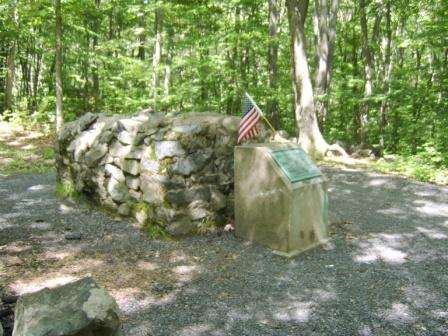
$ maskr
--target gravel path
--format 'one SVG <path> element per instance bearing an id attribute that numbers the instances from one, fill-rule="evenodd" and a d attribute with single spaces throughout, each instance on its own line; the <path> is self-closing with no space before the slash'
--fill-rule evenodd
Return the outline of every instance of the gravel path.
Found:
<path id="1" fill-rule="evenodd" d="M 122 309 L 125 335 L 399 335 L 448 335 L 448 188 L 412 182 L 397 177 L 385 176 L 358 170 L 327 169 L 326 173 L 331 178 L 331 218 L 332 242 L 329 246 L 311 251 L 292 259 L 286 259 L 272 254 L 265 248 L 240 241 L 230 234 L 204 236 L 171 242 L 150 241 L 128 221 L 120 221 L 87 206 L 60 201 L 54 195 L 54 175 L 25 175 L 0 179 L 0 285 L 6 285 L 11 290 L 22 293 L 62 283 L 90 274 L 113 294 Z M 82 233 L 81 240 L 68 240 L 64 237 L 69 231 Z"/>

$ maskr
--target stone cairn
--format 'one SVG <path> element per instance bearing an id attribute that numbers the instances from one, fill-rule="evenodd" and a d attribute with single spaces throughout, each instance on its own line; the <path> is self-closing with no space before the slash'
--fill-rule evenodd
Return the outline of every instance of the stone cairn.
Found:
<path id="1" fill-rule="evenodd" d="M 239 118 L 211 113 L 157 114 L 144 109 L 135 117 L 115 116 L 107 117 L 100 115 L 88 113 L 77 120 L 66 124 L 60 133 L 57 157 L 59 183 L 71 185 L 75 190 L 96 199 L 99 203 L 117 211 L 122 215 L 131 215 L 142 225 L 156 225 L 169 234 L 177 236 L 200 232 L 201 228 L 224 224 L 229 218 L 233 217 L 233 149 L 236 143 Z M 264 127 L 255 141 L 263 141 L 269 136 Z"/>

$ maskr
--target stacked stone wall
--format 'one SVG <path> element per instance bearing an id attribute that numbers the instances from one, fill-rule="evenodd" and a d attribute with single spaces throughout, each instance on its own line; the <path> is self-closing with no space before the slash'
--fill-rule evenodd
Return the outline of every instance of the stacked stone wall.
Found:
<path id="1" fill-rule="evenodd" d="M 236 141 L 239 118 L 209 113 L 192 113 L 176 115 L 164 115 L 142 111 L 137 116 L 131 117 L 116 116 L 108 117 L 89 113 L 75 121 L 66 124 L 60 133 L 57 159 L 59 183 L 71 185 L 77 192 L 81 192 L 124 215 L 131 215 L 142 225 L 156 225 L 173 235 L 181 235 L 194 233 L 206 228 L 225 223 L 233 214 L 233 151 Z M 261 141 L 268 135 L 263 130 L 257 140 Z"/>

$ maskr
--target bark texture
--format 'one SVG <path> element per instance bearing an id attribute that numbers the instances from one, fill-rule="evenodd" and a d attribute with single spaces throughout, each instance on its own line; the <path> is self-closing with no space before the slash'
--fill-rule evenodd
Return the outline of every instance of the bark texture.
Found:
<path id="1" fill-rule="evenodd" d="M 63 123 L 62 98 L 63 98 L 62 85 L 62 44 L 61 40 L 62 34 L 62 23 L 61 4 L 61 0 L 55 0 L 56 31 L 55 63 L 56 99 L 56 131 L 59 133 Z"/>
<path id="2" fill-rule="evenodd" d="M 279 104 L 277 96 L 278 92 L 278 50 L 279 46 L 278 39 L 278 27 L 280 16 L 278 0 L 269 0 L 269 38 L 268 61 L 269 82 L 270 96 L 267 106 L 267 112 L 270 117 L 275 128 L 279 129 L 281 127 L 280 123 Z"/>
<path id="3" fill-rule="evenodd" d="M 152 78 L 153 86 L 153 98 L 154 103 L 153 107 L 156 112 L 158 108 L 158 99 L 159 77 L 159 66 L 161 58 L 162 38 L 163 9 L 161 7 L 157 7 L 155 13 L 155 21 L 154 26 L 155 34 L 155 38 L 153 54 L 153 60 L 152 64 L 153 68 Z"/>
<path id="4" fill-rule="evenodd" d="M 294 110 L 299 142 L 303 149 L 311 154 L 324 155 L 329 147 L 327 143 L 324 139 L 319 129 L 315 112 L 315 106 L 314 102 L 313 91 L 305 48 L 305 44 L 304 25 L 308 8 L 308 0 L 286 0 L 291 39 L 292 76 L 294 99 Z"/>

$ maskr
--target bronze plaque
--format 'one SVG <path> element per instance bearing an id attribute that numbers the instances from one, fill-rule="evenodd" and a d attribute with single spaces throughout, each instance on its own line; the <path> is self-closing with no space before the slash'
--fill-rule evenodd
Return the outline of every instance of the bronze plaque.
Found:
<path id="1" fill-rule="evenodd" d="M 322 176 L 322 173 L 302 149 L 296 148 L 292 149 L 275 150 L 271 151 L 271 155 L 274 160 L 285 174 L 291 183 L 310 179 Z"/>

